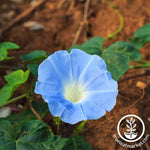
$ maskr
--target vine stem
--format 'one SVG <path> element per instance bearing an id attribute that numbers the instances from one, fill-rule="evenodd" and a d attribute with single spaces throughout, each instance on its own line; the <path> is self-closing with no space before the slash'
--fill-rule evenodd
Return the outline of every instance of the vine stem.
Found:
<path id="1" fill-rule="evenodd" d="M 144 63 L 146 64 L 140 65 L 130 66 L 129 69 L 134 69 L 143 68 L 150 67 L 150 63 L 146 63 L 148 64 Z"/>
<path id="2" fill-rule="evenodd" d="M 42 118 L 40 116 L 35 110 L 32 106 L 31 102 L 32 104 L 32 98 L 31 100 L 30 98 L 29 103 L 30 108 L 32 111 L 37 117 L 41 122 L 43 122 Z"/>
<path id="3" fill-rule="evenodd" d="M 60 126 L 61 120 L 59 116 L 57 119 L 57 133 L 58 135 L 60 130 Z"/>
<path id="4" fill-rule="evenodd" d="M 26 94 L 22 94 L 24 95 L 21 95 L 12 99 L 11 99 L 4 104 L 0 106 L 2 107 L 6 105 L 16 101 L 25 97 L 26 97 Z"/>
<path id="5" fill-rule="evenodd" d="M 131 105 L 127 108 L 122 111 L 123 113 L 127 113 L 125 112 L 130 109 L 130 108 L 134 106 L 142 99 L 143 99 L 143 98 L 145 94 L 145 88 L 143 88 L 142 91 L 142 95 Z"/>
<path id="6" fill-rule="evenodd" d="M 0 68 L 4 69 L 2 68 L 9 69 L 10 69 L 11 66 L 4 65 L 0 65 Z"/>
<path id="7" fill-rule="evenodd" d="M 150 62 L 148 61 L 135 61 L 135 62 L 144 64 L 148 64 L 149 63 L 150 65 Z"/>
<path id="8" fill-rule="evenodd" d="M 42 119 L 41 117 L 32 106 L 32 101 L 33 101 L 32 97 L 29 101 L 29 106 L 31 110 L 36 116 L 38 119 L 39 120 L 44 123 L 45 123 Z M 52 131 L 50 126 L 47 124 L 47 128 L 48 127 L 50 131 Z"/>
<path id="9" fill-rule="evenodd" d="M 107 4 L 111 7 L 112 7 L 115 12 L 119 17 L 120 21 L 120 25 L 118 29 L 113 33 L 108 35 L 108 37 L 104 38 L 105 41 L 109 39 L 113 39 L 118 33 L 121 33 L 119 32 L 123 29 L 124 23 L 124 19 L 120 12 L 118 10 L 115 6 L 114 4 L 113 4 L 109 1 L 107 1 Z"/>
<path id="10" fill-rule="evenodd" d="M 73 132 L 72 137 L 79 135 L 79 134 L 83 129 L 88 120 L 84 120 L 86 121 L 81 122 L 75 129 Z"/>

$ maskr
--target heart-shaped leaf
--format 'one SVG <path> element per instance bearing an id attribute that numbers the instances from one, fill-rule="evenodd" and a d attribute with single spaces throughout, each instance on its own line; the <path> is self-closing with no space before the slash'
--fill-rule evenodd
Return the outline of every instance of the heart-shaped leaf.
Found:
<path id="1" fill-rule="evenodd" d="M 70 53 L 71 49 L 80 49 L 84 51 L 89 54 L 94 55 L 95 54 L 101 56 L 102 52 L 103 44 L 103 38 L 101 37 L 94 37 L 92 38 L 81 45 L 74 45 L 70 48 L 68 50 Z"/>
<path id="2" fill-rule="evenodd" d="M 108 71 L 110 71 L 113 79 L 117 81 L 129 68 L 129 64 L 130 60 L 137 61 L 141 60 L 142 56 L 140 52 L 134 47 L 130 44 L 124 41 L 120 41 L 120 42 L 115 43 L 105 49 L 103 53 L 102 52 L 102 57 L 105 61 L 106 62 Z"/>
<path id="3" fill-rule="evenodd" d="M 10 49 L 19 49 L 19 46 L 13 43 L 9 42 L 3 42 L 1 43 L 0 44 L 0 61 L 2 61 L 7 59 L 11 59 L 13 57 L 9 57 L 7 56 L 9 48 Z"/>
<path id="4" fill-rule="evenodd" d="M 137 50 L 139 49 L 137 49 L 130 44 L 124 41 L 121 41 L 117 42 L 111 45 L 104 50 L 105 53 L 105 51 L 110 52 L 114 52 L 123 54 L 129 56 L 130 60 L 137 61 L 141 60 L 142 56 L 140 52 Z"/>
<path id="5" fill-rule="evenodd" d="M 40 150 L 48 150 L 52 149 L 63 150 L 61 149 L 65 146 L 68 139 L 63 138 L 56 136 L 55 136 L 51 133 L 47 127 L 47 124 L 44 123 L 38 120 L 33 120 L 22 123 L 14 124 L 10 123 L 10 121 L 6 120 L 0 120 L 0 149 L 3 150 Z"/>
<path id="6" fill-rule="evenodd" d="M 8 100 L 12 95 L 15 90 L 23 83 L 25 83 L 29 76 L 30 72 L 28 69 L 25 73 L 23 70 L 18 70 L 16 71 L 15 71 L 11 73 L 8 75 L 4 76 L 4 77 L 7 82 L 7 84 L 1 89 L 0 94 L 0 106 L 1 106 L 7 102 Z"/>
<path id="7" fill-rule="evenodd" d="M 84 149 L 90 150 L 92 149 L 90 145 L 90 144 L 87 143 L 83 141 L 83 138 L 79 136 L 72 138 L 62 138 L 58 136 L 53 135 L 49 129 L 47 128 L 47 124 L 44 123 L 38 120 L 31 120 L 26 122 L 16 123 L 12 123 L 9 121 L 5 119 L 0 119 L 0 149 L 3 150 L 40 150 L 86 150 Z"/>
<path id="8" fill-rule="evenodd" d="M 41 50 L 36 50 L 38 51 L 34 51 L 28 54 L 24 54 L 19 57 L 21 58 L 23 62 L 30 62 L 33 61 L 31 62 L 35 61 L 39 61 L 37 62 L 41 61 L 41 60 L 46 58 L 47 57 L 46 52 Z"/>
<path id="9" fill-rule="evenodd" d="M 117 81 L 128 69 L 129 68 L 129 64 L 130 60 L 128 55 L 124 55 L 123 53 L 119 53 L 110 51 L 104 51 L 102 55 L 102 57 L 105 61 L 106 62 L 108 71 L 110 71 L 113 79 Z"/>
<path id="10" fill-rule="evenodd" d="M 146 43 L 150 41 L 150 24 L 146 24 L 148 25 L 145 25 L 138 29 L 134 34 L 133 38 L 131 39 L 130 40 L 131 44 L 138 49 L 141 49 Z"/>

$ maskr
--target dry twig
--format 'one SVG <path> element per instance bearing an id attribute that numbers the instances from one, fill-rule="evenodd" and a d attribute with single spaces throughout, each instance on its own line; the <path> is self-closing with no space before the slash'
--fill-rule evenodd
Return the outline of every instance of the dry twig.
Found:
<path id="1" fill-rule="evenodd" d="M 75 36 L 74 40 L 73 41 L 72 45 L 76 44 L 76 43 L 78 39 L 85 24 L 87 20 L 88 12 L 90 1 L 91 0 L 86 0 L 84 11 L 83 20 L 80 24 Z"/>
<path id="2" fill-rule="evenodd" d="M 140 98 L 137 99 L 134 103 L 124 110 L 123 109 L 123 113 L 124 113 L 132 107 L 136 105 L 142 98 L 143 100 L 143 98 L 145 94 L 145 88 L 143 88 L 142 91 L 142 96 L 141 94 Z"/>
<path id="3" fill-rule="evenodd" d="M 57 7 L 58 9 L 62 7 L 62 6 L 65 2 L 67 0 L 60 0 L 60 2 L 59 2 Z"/>
<path id="4" fill-rule="evenodd" d="M 149 150 L 150 150 L 150 146 L 146 143 L 145 142 L 146 149 Z"/>
<path id="5" fill-rule="evenodd" d="M 0 29 L 0 39 L 1 39 L 4 33 L 9 30 L 16 24 L 27 16 L 36 9 L 40 6 L 45 2 L 47 1 L 45 0 L 39 0 L 39 1 L 36 5 L 32 6 L 28 9 L 26 10 L 13 20 L 6 26 L 3 28 L 2 29 L 1 31 Z"/>

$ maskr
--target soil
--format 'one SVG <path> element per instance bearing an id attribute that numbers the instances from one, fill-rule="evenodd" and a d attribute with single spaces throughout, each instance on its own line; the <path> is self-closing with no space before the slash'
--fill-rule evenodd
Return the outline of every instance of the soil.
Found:
<path id="1" fill-rule="evenodd" d="M 2 64 L 6 64 L 11 66 L 16 65 L 20 65 L 19 55 L 30 52 L 34 50 L 45 50 L 49 53 L 62 49 L 67 49 L 71 47 L 80 23 L 82 22 L 85 3 L 85 0 L 78 0 L 74 6 L 74 0 L 70 1 L 65 1 L 59 8 L 61 0 L 47 0 L 44 4 L 22 20 L 5 33 L 1 41 L 9 41 L 17 43 L 20 47 L 20 50 L 13 50 L 9 51 L 9 56 L 16 56 L 16 59 L 2 62 Z M 105 116 L 97 120 L 92 121 L 88 121 L 84 129 L 81 134 L 84 138 L 84 140 L 90 143 L 94 150 L 121 150 L 125 149 L 116 142 L 112 135 L 117 134 L 117 125 L 119 121 L 124 115 L 131 114 L 135 114 L 141 117 L 145 124 L 146 128 L 144 136 L 150 133 L 150 75 L 136 78 L 127 80 L 123 82 L 119 83 L 119 92 L 116 105 L 111 112 L 107 112 Z M 106 0 L 91 0 L 86 23 L 76 44 L 80 44 L 94 36 L 106 37 L 118 29 L 120 22 L 118 15 L 114 11 L 106 2 Z M 111 2 L 113 3 L 122 15 L 124 19 L 124 26 L 122 30 L 115 38 L 104 42 L 104 48 L 118 41 L 128 41 L 129 38 L 133 36 L 134 32 L 140 27 L 150 22 L 150 0 L 122 0 L 112 0 Z M 31 0 L 8 0 L 10 1 L 0 0 L 0 29 L 4 28 L 7 25 L 22 12 L 31 7 Z M 34 31 L 24 27 L 24 23 L 28 21 L 35 21 L 41 24 L 45 27 L 44 30 L 38 30 Z M 143 57 L 142 59 L 146 61 L 150 61 L 150 43 L 144 46 L 141 50 Z M 144 69 L 128 70 L 124 76 L 121 79 L 131 76 L 141 74 L 149 70 L 148 68 Z M 0 69 L 0 88 L 6 83 L 2 77 L 2 76 L 10 72 L 11 69 L 4 70 Z M 135 149 L 145 150 L 150 148 L 150 137 L 146 144 L 141 147 Z M 140 81 L 146 85 L 145 89 L 143 90 L 136 84 Z M 20 89 L 14 94 L 18 95 L 23 91 Z"/>

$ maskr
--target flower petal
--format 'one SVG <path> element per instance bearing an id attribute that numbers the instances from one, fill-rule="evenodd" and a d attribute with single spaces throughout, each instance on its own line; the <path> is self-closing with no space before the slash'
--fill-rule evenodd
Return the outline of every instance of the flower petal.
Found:
<path id="1" fill-rule="evenodd" d="M 93 55 L 88 63 L 83 70 L 79 77 L 79 82 L 83 82 L 84 83 L 90 80 L 96 76 L 101 74 L 106 71 L 107 71 L 106 69 L 106 65 L 103 59 L 98 56 L 94 55 Z"/>
<path id="2" fill-rule="evenodd" d="M 88 99 L 84 101 L 81 102 L 82 107 L 84 115 L 86 116 L 88 120 L 98 119 L 103 116 L 105 115 L 106 111 L 99 105 L 97 101 L 92 98 L 93 99 Z"/>
<path id="3" fill-rule="evenodd" d="M 81 73 L 84 69 L 87 64 L 91 58 L 91 55 L 88 54 L 84 52 L 79 49 L 72 49 L 70 54 L 70 58 L 72 66 L 72 73 L 74 78 L 77 79 L 78 79 Z"/>
<path id="4" fill-rule="evenodd" d="M 84 78 L 85 74 L 86 76 L 90 68 L 90 71 L 95 73 L 99 73 L 103 70 L 106 70 L 106 65 L 103 59 L 96 55 L 90 55 L 86 53 L 81 50 L 77 49 L 72 49 L 71 53 L 70 54 L 71 62 L 72 66 L 73 76 L 79 79 L 79 76 L 81 81 L 83 77 Z"/>
<path id="5" fill-rule="evenodd" d="M 39 82 L 36 82 L 35 90 L 33 91 L 37 94 L 40 94 L 44 96 L 49 96 L 62 95 L 63 91 L 63 88 L 60 86 L 56 86 L 56 85 L 52 83 L 53 84 L 41 82 L 37 81 Z"/>
<path id="6" fill-rule="evenodd" d="M 59 85 L 69 79 L 72 78 L 72 73 L 70 60 L 70 56 L 68 52 L 66 51 L 60 50 L 51 55 L 44 61 L 40 64 L 38 71 L 38 79 L 39 81 L 48 83 L 50 82 L 54 82 L 54 84 Z"/>
<path id="7" fill-rule="evenodd" d="M 88 81 L 86 82 L 85 82 L 83 86 L 85 87 L 86 91 L 101 91 L 116 90 L 118 89 L 118 85 L 116 81 L 112 79 L 110 72 L 105 72 L 107 71 L 103 72 L 100 74 L 95 74 L 95 77 L 93 74 L 92 78 L 89 78 L 90 75 L 84 76 L 85 79 L 84 80 Z M 94 73 L 89 71 L 88 74 L 92 74 Z"/>
<path id="8" fill-rule="evenodd" d="M 107 111 L 111 111 L 114 106 L 116 102 L 116 97 L 118 93 L 118 90 L 111 90 L 109 91 L 92 91 L 88 92 L 88 95 L 86 99 L 82 101 L 84 102 L 82 103 L 88 103 L 90 105 L 94 105 L 92 104 L 93 102 L 95 106 L 96 104 L 96 107 L 100 107 L 106 110 Z"/>
<path id="9" fill-rule="evenodd" d="M 61 80 L 63 84 L 64 83 L 65 85 L 65 82 L 69 81 L 67 80 L 72 80 L 72 68 L 70 59 L 70 55 L 67 51 L 61 50 L 62 51 L 58 51 L 48 57 L 48 61 L 49 59 L 50 61 L 53 66 L 53 67 L 57 73 L 57 74 Z"/>
<path id="10" fill-rule="evenodd" d="M 48 104 L 49 109 L 52 115 L 56 117 L 57 117 L 61 116 L 63 112 L 67 106 L 68 104 L 69 106 L 70 102 L 66 100 L 61 96 L 57 96 L 59 95 L 55 96 L 43 96 L 43 98 Z"/>
<path id="11" fill-rule="evenodd" d="M 48 83 L 52 84 L 52 83 L 58 86 L 62 84 L 60 79 L 57 73 L 54 69 L 53 64 L 52 66 L 51 62 L 47 59 L 45 60 L 39 65 L 38 72 L 38 81 L 46 83 Z"/>
<path id="12" fill-rule="evenodd" d="M 72 124 L 74 124 L 80 121 L 87 120 L 87 118 L 85 118 L 81 105 L 78 103 L 73 103 L 75 104 L 71 103 L 72 104 L 68 105 L 64 111 L 61 116 L 61 120 L 62 120 L 67 123 Z"/>

